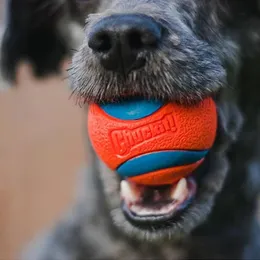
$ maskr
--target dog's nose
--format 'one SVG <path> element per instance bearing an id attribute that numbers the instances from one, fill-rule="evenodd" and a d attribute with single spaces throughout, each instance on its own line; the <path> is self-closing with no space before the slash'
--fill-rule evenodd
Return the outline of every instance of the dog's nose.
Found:
<path id="1" fill-rule="evenodd" d="M 154 19 L 144 15 L 132 14 L 126 14 L 124 15 L 114 15 L 104 18 L 93 26 L 89 34 L 89 40 L 88 44 L 98 58 L 105 69 L 127 74 L 133 70 L 141 68 L 145 63 L 145 54 L 147 51 L 155 49 L 158 45 L 162 36 L 160 24 L 155 21 Z"/>

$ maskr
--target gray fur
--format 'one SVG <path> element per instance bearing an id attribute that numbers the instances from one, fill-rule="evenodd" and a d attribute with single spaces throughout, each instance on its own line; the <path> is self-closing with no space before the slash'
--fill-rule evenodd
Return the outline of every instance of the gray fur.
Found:
<path id="1" fill-rule="evenodd" d="M 108 169 L 96 156 L 88 139 L 86 143 L 89 166 L 84 172 L 85 178 L 81 181 L 82 187 L 74 206 L 65 217 L 46 234 L 34 242 L 23 254 L 23 260 L 29 260 L 140 259 L 260 259 L 259 243 L 260 237 L 256 211 L 260 184 L 260 93 L 259 89 L 260 75 L 260 17 L 258 0 L 245 1 L 205 0 L 90 0 L 82 9 L 77 7 L 74 1 L 62 2 L 65 7 L 53 21 L 52 26 L 58 29 L 57 34 L 51 34 L 53 38 L 65 35 L 61 40 L 72 38 L 71 31 L 61 25 L 61 21 L 79 23 L 84 23 L 84 40 L 73 56 L 71 67 L 69 71 L 72 91 L 82 105 L 89 103 L 94 102 L 113 101 L 122 95 L 141 95 L 147 98 L 158 98 L 164 101 L 172 101 L 184 104 L 195 103 L 208 96 L 213 96 L 217 104 L 218 112 L 218 134 L 214 145 L 202 166 L 194 173 L 201 176 L 201 182 L 196 199 L 179 221 L 171 223 L 171 227 L 163 228 L 157 231 L 139 229 L 126 220 L 120 209 L 119 182 L 115 174 Z M 167 29 L 168 33 L 158 50 L 152 52 L 146 51 L 140 53 L 148 62 L 142 70 L 132 72 L 126 77 L 104 69 L 88 45 L 89 32 L 97 22 L 108 16 L 123 13 L 138 13 L 150 16 Z M 40 76 L 57 71 L 29 50 L 21 55 L 17 52 L 17 59 L 29 58 Z M 4 58 L 2 62 L 5 77 L 14 80 L 15 63 L 11 67 L 7 61 L 12 61 L 10 38 L 5 35 L 3 46 Z M 23 29 L 14 23 L 16 31 L 10 26 L 6 31 L 12 36 L 17 30 L 21 33 L 20 42 L 24 41 Z M 56 51 L 53 58 L 57 62 L 60 54 Z M 52 6 L 56 6 L 52 0 L 45 0 Z M 96 14 L 87 15 L 89 11 Z M 32 39 L 35 32 L 31 32 Z"/>

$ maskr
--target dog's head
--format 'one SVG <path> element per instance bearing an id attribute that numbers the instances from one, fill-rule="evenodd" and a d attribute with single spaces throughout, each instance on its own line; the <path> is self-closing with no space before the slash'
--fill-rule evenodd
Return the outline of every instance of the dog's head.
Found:
<path id="1" fill-rule="evenodd" d="M 73 91 L 83 102 L 112 102 L 121 98 L 138 96 L 187 104 L 197 102 L 210 96 L 216 100 L 219 119 L 218 134 L 214 147 L 201 167 L 193 173 L 193 179 L 182 180 L 175 187 L 165 186 L 151 188 L 135 185 L 125 180 L 121 180 L 101 163 L 101 178 L 107 204 L 114 223 L 127 233 L 140 237 L 157 238 L 163 236 L 181 236 L 188 233 L 203 222 L 211 212 L 216 196 L 221 190 L 228 171 L 228 161 L 225 154 L 230 142 L 234 140 L 240 128 L 242 120 L 236 106 L 237 78 L 243 61 L 243 55 L 254 51 L 256 46 L 260 44 L 260 35 L 256 25 L 260 24 L 256 13 L 258 1 L 183 0 L 112 0 L 103 2 L 98 13 L 88 17 L 86 21 L 84 42 L 73 58 L 70 75 Z M 172 196 L 177 196 L 177 204 L 173 206 Z M 187 203 L 191 195 L 193 199 L 192 203 Z M 194 195 L 194 185 L 197 189 Z M 120 192 L 124 199 L 120 199 Z"/>
<path id="2" fill-rule="evenodd" d="M 73 57 L 70 76 L 73 93 L 84 103 L 114 102 L 123 98 L 139 97 L 156 99 L 189 105 L 210 96 L 215 99 L 218 109 L 218 127 L 217 136 L 214 146 L 201 166 L 192 174 L 193 178 L 184 180 L 175 185 L 150 188 L 132 184 L 125 180 L 119 180 L 117 175 L 100 162 L 100 179 L 102 186 L 102 200 L 105 201 L 113 222 L 128 235 L 133 235 L 140 238 L 178 237 L 189 233 L 205 221 L 211 212 L 217 195 L 221 192 L 229 167 L 229 162 L 226 154 L 231 143 L 235 140 L 242 125 L 242 117 L 237 105 L 238 95 L 242 95 L 239 79 L 245 58 L 251 58 L 259 54 L 260 36 L 259 1 L 254 0 L 77 0 L 81 6 L 85 6 L 86 15 L 91 11 L 98 13 L 86 17 L 83 43 Z M 75 0 L 51 1 L 40 7 L 29 1 L 11 1 L 7 27 L 2 48 L 2 69 L 6 78 L 14 78 L 17 61 L 25 58 L 33 63 L 36 74 L 40 76 L 57 69 L 61 57 L 68 52 L 68 41 L 65 35 L 66 22 L 72 15 L 78 21 L 82 21 L 79 8 L 75 6 Z M 27 12 L 20 12 L 21 7 Z M 27 16 L 21 15 L 28 12 Z M 46 12 L 49 16 L 46 20 Z"/>

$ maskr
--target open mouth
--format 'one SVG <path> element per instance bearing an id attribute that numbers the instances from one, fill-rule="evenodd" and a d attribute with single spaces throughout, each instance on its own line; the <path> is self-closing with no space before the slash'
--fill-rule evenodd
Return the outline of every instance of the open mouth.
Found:
<path id="1" fill-rule="evenodd" d="M 134 225 L 144 229 L 148 227 L 152 224 L 154 229 L 161 227 L 163 225 L 164 227 L 171 223 L 169 220 L 176 219 L 189 207 L 196 194 L 197 188 L 196 180 L 193 177 L 181 178 L 178 182 L 171 185 L 151 186 L 140 185 L 132 182 L 126 179 L 122 180 L 120 185 L 121 191 L 122 210 L 126 218 Z"/>
<path id="2" fill-rule="evenodd" d="M 107 104 L 100 106 L 92 105 L 88 119 L 89 133 L 94 147 L 100 156 L 120 180 L 121 209 L 128 222 L 140 229 L 153 231 L 175 225 L 186 216 L 185 212 L 196 204 L 195 197 L 199 198 L 198 188 L 200 184 L 197 173 L 200 166 L 205 165 L 205 160 L 215 140 L 217 121 L 216 106 L 212 98 L 208 98 L 192 106 L 184 106 L 174 103 L 166 103 L 154 100 L 129 100 L 118 103 Z M 95 127 L 102 124 L 106 127 Z M 99 140 L 102 135 L 102 142 Z"/>

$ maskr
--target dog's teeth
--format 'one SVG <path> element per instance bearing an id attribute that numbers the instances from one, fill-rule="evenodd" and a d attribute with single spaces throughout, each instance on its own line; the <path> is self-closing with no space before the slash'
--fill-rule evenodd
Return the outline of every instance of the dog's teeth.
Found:
<path id="1" fill-rule="evenodd" d="M 135 205 L 134 204 L 131 208 L 131 210 L 137 214 L 139 216 L 144 216 L 159 215 L 163 213 L 164 213 L 162 209 L 160 210 L 155 210 L 150 208 L 146 208 Z"/>
<path id="2" fill-rule="evenodd" d="M 152 209 L 144 208 L 136 206 L 133 206 L 132 210 L 137 214 L 140 216 L 142 216 L 153 215 L 154 213 L 154 211 Z"/>
<path id="3" fill-rule="evenodd" d="M 171 205 L 163 207 L 160 209 L 147 208 L 136 205 L 134 205 L 131 207 L 131 211 L 132 211 L 139 216 L 155 216 L 168 214 L 170 212 L 177 206 L 172 204 Z"/>
<path id="4" fill-rule="evenodd" d="M 134 202 L 138 200 L 138 196 L 135 191 L 135 190 L 132 189 L 130 185 L 127 181 L 123 180 L 123 182 L 122 180 L 120 184 L 121 190 L 121 197 L 123 198 L 129 202 Z"/>
<path id="5" fill-rule="evenodd" d="M 187 182 L 185 178 L 182 178 L 175 187 L 172 191 L 171 195 L 171 199 L 178 201 L 182 201 L 186 196 L 188 192 Z"/>

